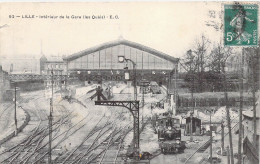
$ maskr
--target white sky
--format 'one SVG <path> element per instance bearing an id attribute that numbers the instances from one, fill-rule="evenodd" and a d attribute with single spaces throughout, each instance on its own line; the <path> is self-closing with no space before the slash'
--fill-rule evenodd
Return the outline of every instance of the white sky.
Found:
<path id="1" fill-rule="evenodd" d="M 7 23 L 9 27 L 0 28 L 0 56 L 18 57 L 19 58 L 25 55 L 31 55 L 40 56 L 42 40 L 43 53 L 46 55 L 69 55 L 96 45 L 109 41 L 115 40 L 122 35 L 124 39 L 142 44 L 168 54 L 175 57 L 180 57 L 188 50 L 192 48 L 196 38 L 197 38 L 203 33 L 214 42 L 219 42 L 223 33 L 205 25 L 205 21 L 209 20 L 208 11 L 213 9 L 217 11 L 215 19 L 210 19 L 220 22 L 219 14 L 222 6 L 220 2 L 135 2 L 121 3 L 117 2 L 104 3 L 96 3 L 91 2 L 87 3 L 0 3 L 0 27 Z M 75 20 L 71 19 L 26 19 L 18 18 L 10 19 L 9 15 L 56 15 L 66 15 L 90 15 L 103 15 L 107 16 L 112 15 L 118 15 L 120 19 L 116 20 L 104 19 L 106 20 L 81 19 Z"/>

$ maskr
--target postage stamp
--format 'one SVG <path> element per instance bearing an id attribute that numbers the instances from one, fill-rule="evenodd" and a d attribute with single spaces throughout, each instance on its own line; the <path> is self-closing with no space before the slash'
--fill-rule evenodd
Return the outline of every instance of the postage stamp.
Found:
<path id="1" fill-rule="evenodd" d="M 258 5 L 254 4 L 233 4 L 235 5 L 227 4 L 229 5 L 224 5 L 224 45 L 227 46 L 257 46 L 258 44 Z"/>

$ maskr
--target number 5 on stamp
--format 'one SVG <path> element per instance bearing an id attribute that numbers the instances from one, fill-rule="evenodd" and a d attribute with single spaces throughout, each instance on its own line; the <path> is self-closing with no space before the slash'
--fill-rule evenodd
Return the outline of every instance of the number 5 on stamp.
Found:
<path id="1" fill-rule="evenodd" d="M 244 5 L 238 4 L 234 4 L 236 5 L 224 5 L 224 44 L 227 46 L 257 46 L 258 44 L 258 5 L 250 5 L 248 4 Z"/>

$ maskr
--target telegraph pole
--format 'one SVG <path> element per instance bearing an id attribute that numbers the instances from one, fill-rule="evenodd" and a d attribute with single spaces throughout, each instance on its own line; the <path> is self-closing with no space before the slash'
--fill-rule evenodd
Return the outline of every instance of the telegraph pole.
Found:
<path id="1" fill-rule="evenodd" d="M 174 75 L 175 75 L 175 79 L 174 82 L 175 80 L 174 85 L 174 96 L 175 108 L 173 113 L 175 117 L 177 110 L 177 74 L 178 62 L 175 66 Z"/>
<path id="2" fill-rule="evenodd" d="M 212 112 L 210 109 L 210 163 L 212 164 L 212 134 L 211 121 L 211 116 Z"/>
<path id="3" fill-rule="evenodd" d="M 194 75 L 191 76 L 193 77 L 192 80 L 193 80 L 192 83 L 191 93 L 192 107 L 192 111 L 190 113 L 190 141 L 192 142 L 193 141 L 192 128 L 193 127 L 192 124 L 193 124 L 192 120 L 194 112 L 194 101 L 193 94 L 194 90 L 193 92 L 194 88 Z"/>
<path id="4" fill-rule="evenodd" d="M 232 139 L 232 135 L 231 124 L 230 120 L 229 107 L 228 97 L 227 88 L 227 84 L 225 70 L 223 70 L 224 78 L 224 90 L 225 90 L 224 94 L 226 106 L 226 110 L 227 124 L 229 132 L 228 131 L 229 135 L 230 149 L 231 160 L 231 164 L 234 164 L 233 148 Z"/>
<path id="5" fill-rule="evenodd" d="M 242 164 L 242 136 L 242 118 L 243 102 L 243 74 L 244 58 L 244 49 L 242 48 L 241 58 L 240 71 L 240 101 L 239 118 L 239 132 L 238 149 L 238 164 Z"/>
<path id="6" fill-rule="evenodd" d="M 227 148 L 227 164 L 230 164 L 230 157 L 229 150 L 229 146 L 227 146 L 226 150 Z"/>
<path id="7" fill-rule="evenodd" d="M 253 132 L 253 142 L 256 143 L 257 141 L 257 130 L 256 125 L 257 127 L 256 116 L 256 94 L 255 96 L 256 92 L 255 94 L 256 90 L 256 82 L 255 84 L 256 76 L 255 78 L 257 71 L 256 73 L 257 65 L 257 61 L 259 61 L 259 59 L 256 55 L 256 57 L 253 57 L 252 64 L 253 69 L 252 70 L 252 78 L 253 92 L 252 90 L 253 98 L 253 127 L 254 125 Z M 259 48 L 256 49 L 256 54 L 259 54 Z M 257 147 L 254 148 L 258 149 Z"/>
<path id="8" fill-rule="evenodd" d="M 224 124 L 222 120 L 221 127 L 221 142 L 222 154 L 222 156 L 225 148 L 224 147 Z"/>
<path id="9" fill-rule="evenodd" d="M 252 91 L 253 95 L 253 125 L 254 127 L 253 131 L 254 129 L 253 134 L 253 142 L 256 143 L 257 141 L 256 137 L 257 135 L 257 130 L 256 125 L 257 127 L 256 123 L 257 125 L 256 120 L 256 98 L 255 91 L 256 93 L 255 81 L 254 80 L 256 79 L 253 78 L 253 93 Z M 253 72 L 255 71 L 254 69 Z"/>
<path id="10" fill-rule="evenodd" d="M 144 103 L 144 93 L 145 89 L 144 88 L 145 86 L 143 84 L 142 89 L 142 128 L 143 126 L 143 117 Z"/>
<path id="11" fill-rule="evenodd" d="M 49 123 L 49 156 L 48 163 L 51 164 L 52 162 L 52 121 L 53 105 L 53 82 L 54 84 L 53 75 L 53 68 L 51 71 L 51 80 L 52 88 L 50 102 L 50 108 Z"/>
<path id="12" fill-rule="evenodd" d="M 17 123 L 17 117 L 16 104 L 16 100 L 17 102 L 16 97 L 16 84 L 14 83 L 15 90 L 14 99 L 14 103 L 15 107 L 14 110 L 15 108 L 14 112 L 14 116 L 15 126 L 15 136 L 16 136 L 18 132 Z"/>

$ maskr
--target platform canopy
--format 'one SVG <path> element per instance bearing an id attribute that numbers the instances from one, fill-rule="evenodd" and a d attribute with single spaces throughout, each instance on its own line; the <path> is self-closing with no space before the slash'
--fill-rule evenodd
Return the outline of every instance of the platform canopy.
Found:
<path id="1" fill-rule="evenodd" d="M 127 59 L 131 59 L 136 65 L 137 73 L 141 73 L 140 76 L 145 76 L 149 80 L 148 74 L 152 76 L 157 75 L 163 75 L 165 76 L 174 70 L 177 66 L 179 59 L 161 52 L 154 49 L 137 43 L 122 39 L 117 40 L 109 42 L 87 49 L 73 54 L 63 58 L 63 60 L 67 63 L 68 71 L 73 72 L 77 72 L 84 77 L 89 74 L 93 74 L 98 71 L 100 76 L 100 74 L 117 74 L 119 75 L 123 73 L 126 66 L 130 72 L 133 70 L 133 66 L 131 62 L 126 63 L 122 63 L 118 62 L 118 56 L 123 56 Z M 156 77 L 160 78 L 160 76 L 156 76 Z"/>

